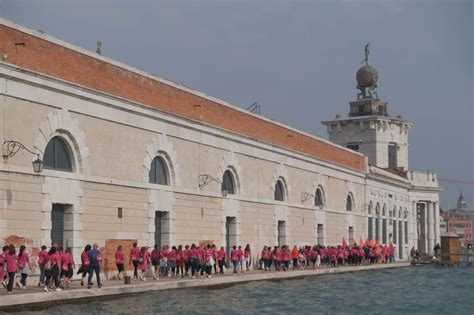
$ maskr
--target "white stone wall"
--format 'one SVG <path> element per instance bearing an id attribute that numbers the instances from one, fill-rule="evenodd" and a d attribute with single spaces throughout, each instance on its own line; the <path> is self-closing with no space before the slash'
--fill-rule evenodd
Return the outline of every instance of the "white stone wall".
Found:
<path id="1" fill-rule="evenodd" d="M 367 178 L 366 195 L 367 205 L 366 203 L 367 216 L 373 218 L 372 223 L 373 239 L 378 239 L 383 245 L 383 234 L 382 222 L 386 219 L 387 225 L 385 240 L 385 244 L 393 243 L 396 249 L 396 253 L 399 258 L 406 258 L 413 243 L 413 237 L 409 231 L 405 232 L 405 227 L 409 228 L 412 217 L 410 212 L 409 189 L 410 186 L 408 182 L 399 179 L 395 180 L 372 172 Z M 375 235 L 377 218 L 378 218 L 380 236 Z M 402 222 L 400 230 L 400 222 Z M 393 226 L 397 223 L 397 227 Z M 394 235 L 396 231 L 397 235 Z"/>

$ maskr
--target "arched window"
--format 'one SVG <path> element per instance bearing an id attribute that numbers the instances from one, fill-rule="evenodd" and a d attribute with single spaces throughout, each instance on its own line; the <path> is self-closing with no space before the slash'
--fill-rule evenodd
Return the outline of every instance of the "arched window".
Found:
<path id="1" fill-rule="evenodd" d="M 352 194 L 348 194 L 347 198 L 346 199 L 346 211 L 353 211 L 353 201 L 351 195 Z"/>
<path id="2" fill-rule="evenodd" d="M 233 176 L 231 172 L 232 171 L 226 170 L 223 175 L 222 183 L 221 185 L 221 189 L 224 193 L 225 190 L 227 194 L 235 194 L 235 184 Z"/>
<path id="3" fill-rule="evenodd" d="M 274 196 L 274 200 L 280 201 L 284 201 L 284 188 L 283 184 L 281 180 L 277 180 L 276 185 L 275 183 Z"/>
<path id="4" fill-rule="evenodd" d="M 382 216 L 384 216 L 385 218 L 386 214 L 386 207 L 384 204 L 382 211 Z"/>
<path id="5" fill-rule="evenodd" d="M 372 214 L 372 206 L 373 208 L 372 202 L 370 202 L 368 208 L 368 214 Z"/>
<path id="6" fill-rule="evenodd" d="M 377 202 L 375 210 L 377 218 L 378 217 L 380 216 L 380 204 L 378 203 Z"/>
<path id="7" fill-rule="evenodd" d="M 151 183 L 163 185 L 169 185 L 169 181 L 166 163 L 165 162 L 162 157 L 158 157 L 160 156 L 154 158 L 151 164 L 151 165 L 149 173 L 149 182 Z"/>
<path id="8" fill-rule="evenodd" d="M 72 164 L 71 160 L 70 151 L 67 145 L 64 140 L 59 137 L 53 137 L 48 143 L 45 150 L 43 158 L 44 166 L 45 168 L 50 169 L 72 172 Z"/>
<path id="9" fill-rule="evenodd" d="M 321 187 L 319 187 L 316 189 L 315 198 L 315 206 L 323 209 L 324 203 L 323 193 Z"/>

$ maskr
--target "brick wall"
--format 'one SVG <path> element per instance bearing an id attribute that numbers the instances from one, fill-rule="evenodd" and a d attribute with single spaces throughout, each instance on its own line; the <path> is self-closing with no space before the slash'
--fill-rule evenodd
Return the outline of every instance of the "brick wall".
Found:
<path id="1" fill-rule="evenodd" d="M 102 256 L 103 254 L 102 271 L 106 273 L 110 272 L 116 273 L 117 269 L 115 261 L 115 254 L 118 246 L 121 245 L 123 249 L 125 261 L 124 268 L 126 270 L 133 270 L 133 267 L 131 263 L 129 258 L 131 249 L 134 242 L 137 242 L 137 240 L 110 239 L 105 241 L 105 247 L 101 248 Z"/>
<path id="2" fill-rule="evenodd" d="M 365 167 L 363 157 L 332 145 L 270 122 L 223 105 L 182 90 L 162 82 L 148 78 L 131 71 L 34 36 L 22 32 L 4 25 L 0 25 L 0 57 L 2 61 L 87 87 L 150 106 L 175 115 L 209 124 L 252 138 L 303 153 L 357 170 L 364 171 Z"/>

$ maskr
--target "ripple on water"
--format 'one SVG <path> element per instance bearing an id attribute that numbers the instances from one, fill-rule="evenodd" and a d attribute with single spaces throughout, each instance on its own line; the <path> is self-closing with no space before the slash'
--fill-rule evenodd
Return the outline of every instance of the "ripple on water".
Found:
<path id="1" fill-rule="evenodd" d="M 222 288 L 197 288 L 151 292 L 105 301 L 101 301 L 78 305 L 64 305 L 50 308 L 34 314 L 59 314 L 63 315 L 80 313 L 95 314 L 170 314 L 174 313 L 187 314 L 304 314 L 325 313 L 406 314 L 474 314 L 474 268 L 456 268 L 427 266 L 423 267 L 365 271 L 352 273 L 324 275 L 291 280 L 253 282 Z"/>

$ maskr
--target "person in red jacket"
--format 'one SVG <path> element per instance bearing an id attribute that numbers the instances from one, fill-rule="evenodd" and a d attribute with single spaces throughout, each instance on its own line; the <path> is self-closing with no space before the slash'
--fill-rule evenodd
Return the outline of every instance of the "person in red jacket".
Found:
<path id="1" fill-rule="evenodd" d="M 296 245 L 295 245 L 292 251 L 293 266 L 293 270 L 296 270 L 298 268 L 299 252 L 299 251 Z"/>

